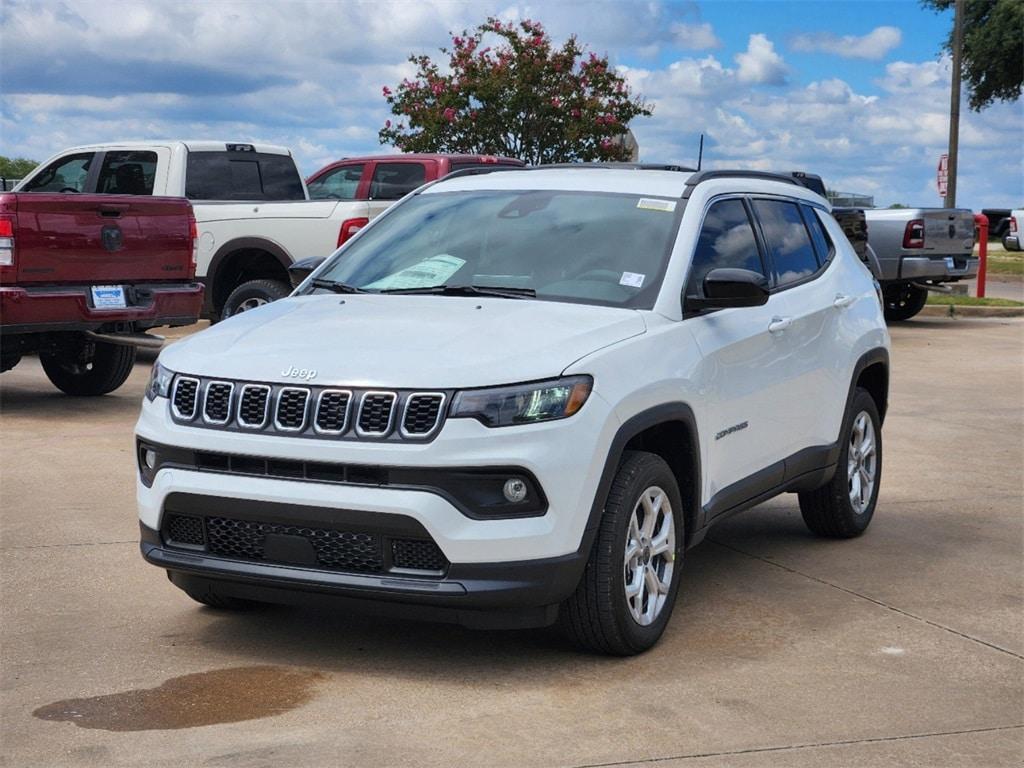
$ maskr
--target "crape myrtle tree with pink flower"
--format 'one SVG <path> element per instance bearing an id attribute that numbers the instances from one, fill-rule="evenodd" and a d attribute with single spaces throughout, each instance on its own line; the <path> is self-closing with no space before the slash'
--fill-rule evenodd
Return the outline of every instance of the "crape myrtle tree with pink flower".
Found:
<path id="1" fill-rule="evenodd" d="M 632 96 L 623 78 L 609 67 L 608 58 L 589 53 L 573 36 L 557 49 L 540 23 L 529 20 L 506 24 L 492 17 L 472 31 L 452 36 L 452 47 L 440 49 L 449 58 L 445 69 L 426 55 L 409 57 L 418 70 L 414 79 L 405 79 L 394 90 L 384 86 L 383 94 L 396 121 L 388 120 L 378 134 L 382 144 L 391 144 L 403 151 L 511 155 L 532 164 L 560 162 L 628 160 L 628 151 L 618 139 L 635 116 L 651 114 L 651 107 L 640 98 Z"/>

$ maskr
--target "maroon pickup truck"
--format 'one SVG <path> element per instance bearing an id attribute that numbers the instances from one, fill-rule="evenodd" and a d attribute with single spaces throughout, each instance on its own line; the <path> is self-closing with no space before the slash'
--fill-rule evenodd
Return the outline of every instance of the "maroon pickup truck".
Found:
<path id="1" fill-rule="evenodd" d="M 202 307 L 203 287 L 195 281 L 196 257 L 196 223 L 188 200 L 172 198 L 56 193 L 1 193 L 0 198 L 0 372 L 14 367 L 24 355 L 38 353 L 45 372 L 54 385 L 71 395 L 101 395 L 117 389 L 131 373 L 138 346 L 158 347 L 162 340 L 144 332 L 152 327 L 194 324 Z"/>

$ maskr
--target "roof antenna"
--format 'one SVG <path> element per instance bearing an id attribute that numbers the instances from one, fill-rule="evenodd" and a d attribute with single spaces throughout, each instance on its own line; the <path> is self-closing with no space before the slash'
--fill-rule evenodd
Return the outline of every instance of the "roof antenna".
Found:
<path id="1" fill-rule="evenodd" d="M 702 159 L 703 151 L 704 137 L 703 133 L 700 134 L 699 149 L 698 162 L 697 167 L 697 171 L 701 171 Z"/>

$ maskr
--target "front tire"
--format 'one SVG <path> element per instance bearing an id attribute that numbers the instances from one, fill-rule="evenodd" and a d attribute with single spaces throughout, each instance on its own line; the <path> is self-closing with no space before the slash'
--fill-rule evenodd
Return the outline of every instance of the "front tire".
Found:
<path id="1" fill-rule="evenodd" d="M 831 482 L 816 490 L 799 494 L 799 504 L 804 521 L 810 530 L 820 536 L 832 538 L 851 538 L 861 535 L 871 522 L 879 494 L 882 466 L 881 422 L 875 401 L 865 389 L 857 388 L 845 420 L 838 465 Z"/>
<path id="2" fill-rule="evenodd" d="M 136 347 L 96 341 L 58 350 L 40 352 L 40 362 L 49 380 L 59 389 L 67 394 L 75 396 L 99 396 L 114 391 L 122 385 L 131 373 L 136 359 Z"/>
<path id="3" fill-rule="evenodd" d="M 583 576 L 574 594 L 564 602 L 558 615 L 562 630 L 577 646 L 589 651 L 622 656 L 638 654 L 651 648 L 660 638 L 671 616 L 678 590 L 684 545 L 684 520 L 680 492 L 673 472 L 663 459 L 651 453 L 631 451 L 625 453 L 609 492 L 600 524 Z"/>
<path id="4" fill-rule="evenodd" d="M 261 279 L 262 280 L 253 280 L 243 283 L 233 290 L 225 302 L 220 319 L 224 320 L 236 314 L 260 307 L 266 304 L 288 296 L 291 291 L 290 286 L 282 281 Z"/>
<path id="5" fill-rule="evenodd" d="M 884 315 L 886 320 L 897 322 L 907 320 L 918 314 L 925 305 L 928 294 L 927 290 L 911 284 L 905 283 L 887 286 L 883 292 L 884 302 Z"/>

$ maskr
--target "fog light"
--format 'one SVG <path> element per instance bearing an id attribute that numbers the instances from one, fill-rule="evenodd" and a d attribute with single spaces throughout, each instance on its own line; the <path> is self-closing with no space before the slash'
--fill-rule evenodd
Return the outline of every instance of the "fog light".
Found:
<path id="1" fill-rule="evenodd" d="M 155 468 L 157 459 L 156 452 L 152 449 L 146 449 L 144 455 L 144 460 L 146 468 L 151 470 Z"/>
<path id="2" fill-rule="evenodd" d="M 506 500 L 511 503 L 518 503 L 522 501 L 526 498 L 528 488 L 526 483 L 520 478 L 510 478 L 504 483 L 503 490 L 503 494 Z"/>

